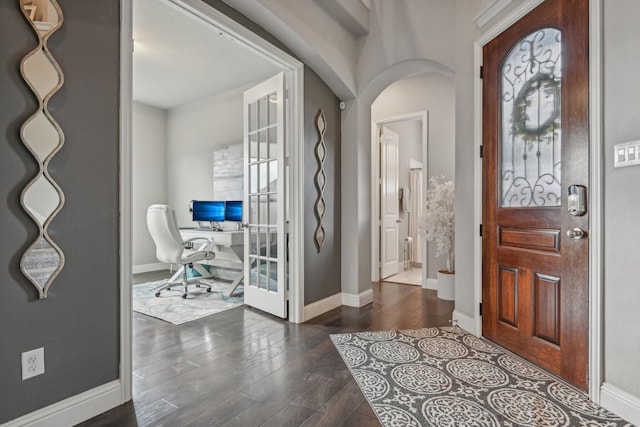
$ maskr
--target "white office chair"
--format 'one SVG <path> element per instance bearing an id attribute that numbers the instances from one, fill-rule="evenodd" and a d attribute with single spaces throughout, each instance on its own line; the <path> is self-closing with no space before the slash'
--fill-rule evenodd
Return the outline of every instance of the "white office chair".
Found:
<path id="1" fill-rule="evenodd" d="M 156 246 L 156 256 L 160 262 L 172 264 L 181 264 L 181 269 L 167 283 L 157 288 L 154 296 L 159 297 L 161 291 L 180 284 L 183 286 L 182 298 L 186 298 L 188 293 L 188 285 L 193 284 L 197 286 L 203 285 L 207 287 L 206 291 L 211 293 L 211 286 L 203 282 L 199 282 L 197 278 L 188 278 L 187 268 L 193 269 L 193 263 L 213 259 L 216 255 L 210 250 L 212 242 L 208 239 L 199 237 L 183 241 L 178 228 L 174 210 L 166 205 L 156 204 L 150 206 L 147 211 L 147 226 L 150 234 Z M 193 241 L 204 241 L 198 250 L 184 254 L 185 248 L 193 247 Z M 182 281 L 174 280 L 182 275 Z"/>

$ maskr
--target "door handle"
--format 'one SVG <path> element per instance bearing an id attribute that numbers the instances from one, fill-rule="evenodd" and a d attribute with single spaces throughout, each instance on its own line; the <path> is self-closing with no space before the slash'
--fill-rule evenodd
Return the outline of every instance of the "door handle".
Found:
<path id="1" fill-rule="evenodd" d="M 241 223 L 241 227 L 245 229 L 248 228 L 249 228 L 249 224 L 247 223 Z"/>
<path id="2" fill-rule="evenodd" d="M 580 228 L 576 227 L 572 229 L 566 231 L 567 238 L 568 237 L 577 240 L 582 239 L 585 235 L 586 233 Z"/>
<path id="3" fill-rule="evenodd" d="M 397 218 L 396 223 L 401 223 L 402 221 L 398 219 Z"/>

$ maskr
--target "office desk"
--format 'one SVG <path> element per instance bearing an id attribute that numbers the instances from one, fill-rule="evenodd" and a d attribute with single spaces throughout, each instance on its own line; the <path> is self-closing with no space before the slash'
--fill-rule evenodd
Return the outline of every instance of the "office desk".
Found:
<path id="1" fill-rule="evenodd" d="M 242 281 L 244 277 L 244 231 L 216 231 L 204 229 L 188 228 L 180 228 L 181 237 L 185 240 L 196 238 L 205 238 L 213 242 L 211 249 L 215 254 L 215 259 L 206 261 L 207 264 L 214 265 L 218 264 L 240 270 L 233 280 L 231 290 L 228 295 L 232 296 L 236 289 Z M 194 267 L 202 277 L 211 277 L 213 275 L 197 263 L 194 263 Z M 199 242 L 194 242 L 194 248 L 199 248 Z"/>

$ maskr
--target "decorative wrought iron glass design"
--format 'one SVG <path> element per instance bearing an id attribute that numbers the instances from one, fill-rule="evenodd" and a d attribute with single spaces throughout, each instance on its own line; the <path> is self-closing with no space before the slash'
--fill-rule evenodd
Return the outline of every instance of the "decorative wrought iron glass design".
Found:
<path id="1" fill-rule="evenodd" d="M 532 33 L 519 41 L 501 63 L 501 188 L 502 192 L 501 207 L 556 207 L 561 205 L 561 81 L 562 74 L 561 53 L 561 31 L 551 28 L 545 28 Z"/>
<path id="2" fill-rule="evenodd" d="M 57 0 L 20 0 L 21 10 L 37 36 L 38 45 L 23 58 L 20 68 L 23 78 L 34 94 L 38 102 L 38 108 L 21 126 L 21 139 L 38 164 L 38 171 L 21 193 L 21 205 L 38 226 L 38 236 L 25 252 L 20 261 L 21 270 L 37 289 L 40 298 L 47 298 L 47 292 L 53 281 L 63 268 L 65 261 L 64 253 L 51 238 L 48 233 L 48 226 L 64 205 L 64 195 L 60 187 L 49 174 L 48 167 L 50 161 L 64 144 L 64 135 L 61 128 L 49 112 L 48 103 L 51 98 L 63 85 L 64 77 L 61 69 L 49 49 L 47 43 L 50 36 L 62 25 L 63 15 Z"/>
<path id="3" fill-rule="evenodd" d="M 326 131 L 326 121 L 323 110 L 320 110 L 316 119 L 316 126 L 320 137 L 315 149 L 316 158 L 318 163 L 318 171 L 315 177 L 315 182 L 318 193 L 318 198 L 315 205 L 315 212 L 317 217 L 318 223 L 314 236 L 315 242 L 319 253 L 325 241 L 325 231 L 322 223 L 326 208 L 324 197 L 324 190 L 326 186 L 326 175 L 324 169 L 324 164 L 327 155 L 326 146 L 324 140 L 324 135 Z"/>

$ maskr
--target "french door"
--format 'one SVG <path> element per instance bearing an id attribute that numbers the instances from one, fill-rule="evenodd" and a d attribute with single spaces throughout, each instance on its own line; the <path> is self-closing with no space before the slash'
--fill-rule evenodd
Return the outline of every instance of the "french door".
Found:
<path id="1" fill-rule="evenodd" d="M 589 179 L 588 80 L 588 0 L 547 0 L 485 46 L 483 55 L 483 336 L 559 375 L 583 389 L 587 388 L 588 360 L 588 293 L 589 213 L 587 196 Z"/>
<path id="2" fill-rule="evenodd" d="M 287 318 L 285 223 L 285 175 L 284 158 L 285 154 L 284 133 L 284 77 L 281 73 L 244 92 L 244 225 L 245 229 L 244 238 L 244 298 L 245 304 L 282 318 Z"/>

